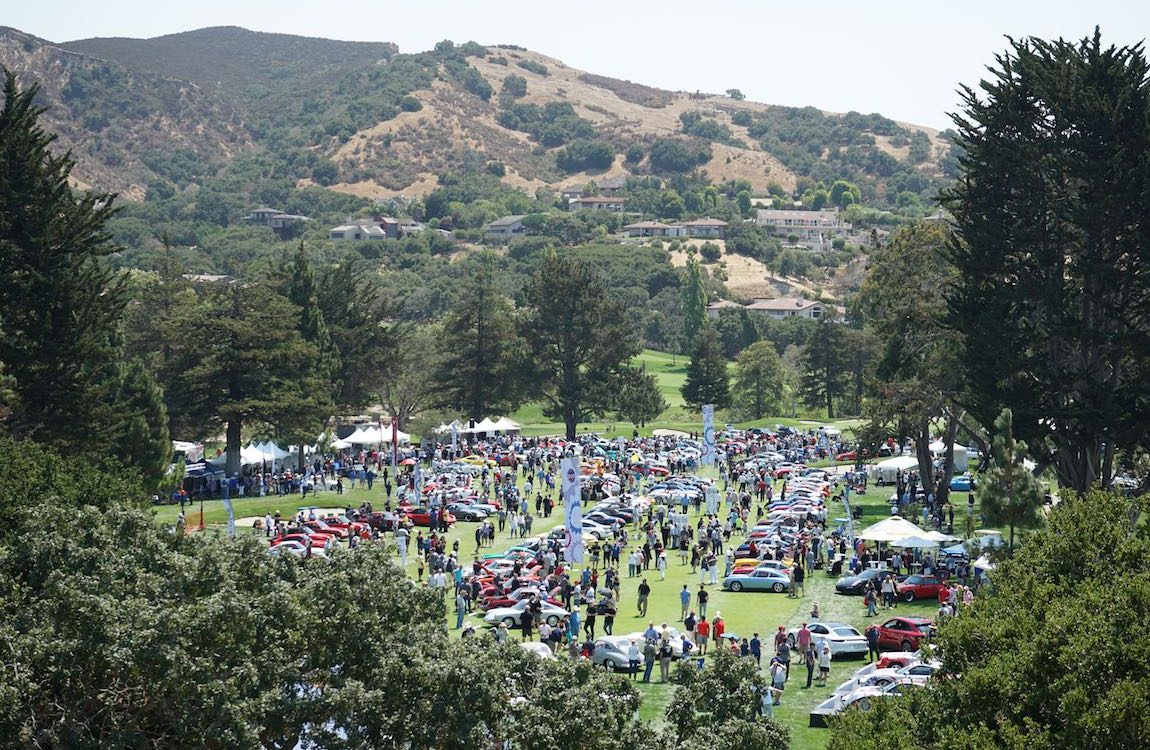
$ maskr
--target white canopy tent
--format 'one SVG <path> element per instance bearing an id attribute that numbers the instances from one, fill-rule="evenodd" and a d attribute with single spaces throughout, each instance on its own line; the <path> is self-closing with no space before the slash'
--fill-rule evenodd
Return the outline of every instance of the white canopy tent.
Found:
<path id="1" fill-rule="evenodd" d="M 897 542 L 912 537 L 923 537 L 926 532 L 915 524 L 899 516 L 892 516 L 876 523 L 857 534 L 857 538 L 870 541 L 889 542 Z"/>
<path id="2" fill-rule="evenodd" d="M 932 549 L 940 546 L 937 541 L 921 536 L 911 536 L 892 543 L 896 547 L 912 549 Z"/>
<path id="3" fill-rule="evenodd" d="M 342 440 L 352 445 L 369 446 L 383 444 L 390 444 L 392 440 L 392 432 L 390 427 L 381 429 L 378 425 L 369 424 L 367 425 L 359 425 L 354 432 Z M 400 443 L 406 443 L 410 441 L 410 434 L 398 430 L 396 435 Z"/>
<path id="4" fill-rule="evenodd" d="M 173 440 L 172 443 L 173 451 L 184 455 L 185 462 L 190 464 L 203 460 L 204 456 L 204 447 L 202 443 Z"/>
<path id="5" fill-rule="evenodd" d="M 520 431 L 521 425 L 506 417 L 500 416 L 494 423 L 494 431 L 508 433 Z"/>
<path id="6" fill-rule="evenodd" d="M 476 424 L 472 431 L 475 433 L 492 433 L 496 432 L 496 424 L 491 418 L 485 418 Z"/>
<path id="7" fill-rule="evenodd" d="M 958 541 L 961 537 L 945 534 L 936 530 L 930 530 L 923 535 L 923 538 L 939 543 L 948 543 Z"/>
<path id="8" fill-rule="evenodd" d="M 968 469 L 969 462 L 968 455 L 968 450 L 965 446 L 955 443 L 952 448 L 952 453 L 954 457 L 954 470 L 959 473 L 964 472 Z M 928 445 L 934 460 L 939 461 L 945 459 L 945 445 L 942 440 L 937 440 Z"/>
<path id="9" fill-rule="evenodd" d="M 434 429 L 434 433 L 442 435 L 451 433 L 453 427 L 461 434 L 467 432 L 467 429 L 463 423 L 458 420 L 454 420 L 450 423 L 442 424 Z"/>
<path id="10" fill-rule="evenodd" d="M 874 465 L 870 472 L 872 480 L 881 483 L 890 484 L 895 483 L 899 471 L 917 470 L 919 461 L 913 456 L 898 456 L 884 460 Z"/>

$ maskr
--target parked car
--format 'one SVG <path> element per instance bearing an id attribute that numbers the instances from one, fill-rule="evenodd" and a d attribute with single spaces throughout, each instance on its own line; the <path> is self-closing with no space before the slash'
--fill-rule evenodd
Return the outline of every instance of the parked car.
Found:
<path id="1" fill-rule="evenodd" d="M 529 601 L 521 601 L 510 607 L 491 609 L 485 614 L 484 621 L 493 625 L 506 624 L 509 629 L 520 627 L 520 616 L 528 605 Z M 542 601 L 542 617 L 544 621 L 553 626 L 559 623 L 563 617 L 568 615 L 567 609 Z"/>
<path id="2" fill-rule="evenodd" d="M 878 626 L 880 650 L 888 650 L 911 651 L 918 649 L 922 641 L 928 638 L 934 632 L 933 623 L 930 619 L 916 616 L 893 617 Z"/>
<path id="3" fill-rule="evenodd" d="M 595 641 L 591 659 L 592 665 L 604 667 L 607 671 L 630 672 L 630 661 L 627 654 L 631 643 L 634 642 L 638 645 L 641 653 L 644 642 L 643 639 L 626 636 L 603 636 Z"/>
<path id="4" fill-rule="evenodd" d="M 863 673 L 857 673 L 848 680 L 840 684 L 834 691 L 834 695 L 847 695 L 860 687 L 881 687 L 896 682 L 908 682 L 918 685 L 925 685 L 940 666 L 940 662 L 919 662 L 903 667 L 897 667 L 881 669 L 868 669 Z"/>
<path id="5" fill-rule="evenodd" d="M 734 592 L 749 591 L 768 591 L 776 593 L 781 593 L 790 589 L 790 580 L 787 574 L 771 568 L 761 568 L 748 573 L 733 573 L 722 580 L 722 589 Z"/>
<path id="6" fill-rule="evenodd" d="M 825 642 L 830 645 L 832 657 L 843 655 L 864 655 L 868 653 L 868 648 L 865 636 L 852 626 L 848 624 L 839 622 L 815 622 L 808 625 L 812 640 L 818 646 Z M 798 633 L 799 628 L 793 628 L 788 633 L 787 640 L 792 649 L 796 648 Z"/>
<path id="7" fill-rule="evenodd" d="M 430 518 L 431 510 L 426 507 L 413 507 L 404 512 L 407 518 L 414 526 L 430 526 Z M 440 512 L 440 524 L 450 527 L 456 522 L 455 516 L 445 509 Z"/>
<path id="8" fill-rule="evenodd" d="M 521 642 L 519 645 L 527 652 L 535 655 L 540 658 L 547 660 L 555 660 L 556 656 L 550 647 L 546 643 L 532 642 Z"/>
<path id="9" fill-rule="evenodd" d="M 445 507 L 448 512 L 455 517 L 456 520 L 466 522 L 478 522 L 486 519 L 489 514 L 484 510 L 464 504 L 458 503 L 449 503 Z"/>
<path id="10" fill-rule="evenodd" d="M 841 594 L 856 595 L 863 594 L 867 583 L 872 582 L 877 590 L 881 582 L 892 571 L 869 568 L 856 575 L 843 577 L 836 582 L 836 592 Z M 902 580 L 906 576 L 896 576 L 896 580 Z"/>
<path id="11" fill-rule="evenodd" d="M 950 482 L 950 490 L 957 492 L 968 492 L 976 489 L 976 483 L 974 477 L 969 473 L 953 476 Z"/>
<path id="12" fill-rule="evenodd" d="M 936 576 L 920 575 L 909 575 L 905 580 L 899 583 L 897 593 L 899 598 L 909 602 L 919 599 L 929 599 L 937 597 L 940 590 L 947 588 L 947 584 Z"/>

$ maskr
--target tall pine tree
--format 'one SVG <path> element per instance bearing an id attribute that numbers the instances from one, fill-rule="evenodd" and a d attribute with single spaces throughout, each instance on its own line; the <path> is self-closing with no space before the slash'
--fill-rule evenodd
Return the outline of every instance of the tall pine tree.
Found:
<path id="1" fill-rule="evenodd" d="M 99 260 L 117 249 L 104 225 L 114 212 L 111 194 L 74 194 L 68 182 L 74 163 L 69 154 L 53 155 L 49 148 L 56 139 L 38 124 L 44 108 L 35 104 L 38 85 L 20 91 L 14 73 L 4 70 L 4 104 L 0 112 L 0 263 L 5 279 L 0 286 L 0 363 L 10 379 L 13 405 L 6 415 L 6 427 L 14 434 L 50 443 L 71 454 L 102 443 L 106 428 L 98 396 L 119 374 L 116 329 L 126 301 L 123 278 L 103 266 Z"/>
<path id="2" fill-rule="evenodd" d="M 686 371 L 686 380 L 680 391 L 687 404 L 697 409 L 706 404 L 713 404 L 717 410 L 731 406 L 730 379 L 727 361 L 723 354 L 721 343 L 718 335 L 712 327 L 704 326 L 695 337 L 691 360 Z"/>

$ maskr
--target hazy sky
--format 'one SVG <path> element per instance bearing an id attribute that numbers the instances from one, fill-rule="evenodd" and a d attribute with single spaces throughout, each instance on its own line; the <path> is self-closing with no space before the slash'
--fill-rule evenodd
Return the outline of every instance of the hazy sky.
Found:
<path id="1" fill-rule="evenodd" d="M 398 2 L 263 0 L 200 0 L 171 3 L 138 0 L 24 1 L 0 12 L 0 23 L 57 42 L 97 36 L 150 37 L 211 26 L 234 25 L 254 30 L 351 40 L 396 42 L 405 53 L 428 49 L 441 39 L 517 44 L 560 59 L 579 69 L 675 90 L 721 92 L 734 86 L 756 101 L 837 111 L 877 112 L 901 120 L 940 128 L 950 125 L 946 113 L 956 110 L 958 83 L 974 84 L 1006 43 L 1004 36 L 1080 39 L 1099 25 L 1106 41 L 1123 44 L 1140 42 L 1150 30 L 1150 3 L 1145 0 L 1011 0 L 951 2 L 808 2 L 766 0 L 565 2 L 432 0 Z"/>

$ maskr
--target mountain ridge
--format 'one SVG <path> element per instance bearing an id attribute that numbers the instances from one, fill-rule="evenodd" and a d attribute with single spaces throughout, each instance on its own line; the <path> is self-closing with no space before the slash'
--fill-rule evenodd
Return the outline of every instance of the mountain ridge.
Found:
<path id="1" fill-rule="evenodd" d="M 107 37 L 56 43 L 0 26 L 0 63 L 15 70 L 24 83 L 40 80 L 48 121 L 77 159 L 76 178 L 81 185 L 116 190 L 137 201 L 159 182 L 180 189 L 231 171 L 292 180 L 298 186 L 316 184 L 361 196 L 426 195 L 443 174 L 487 166 L 500 171 L 505 182 L 529 191 L 588 181 L 602 174 L 662 172 L 651 151 L 672 141 L 698 159 L 675 168 L 701 168 L 716 182 L 741 179 L 763 194 L 771 185 L 790 191 L 817 180 L 855 177 L 868 199 L 892 204 L 895 193 L 925 194 L 941 175 L 947 146 L 936 130 L 857 113 L 829 114 L 815 109 L 763 104 L 717 95 L 667 91 L 569 67 L 560 60 L 516 46 L 442 43 L 433 51 L 403 55 L 389 42 L 348 42 L 219 26 L 146 39 Z M 508 81 L 523 80 L 522 92 L 507 94 Z M 556 122 L 532 121 L 550 115 Z"/>

